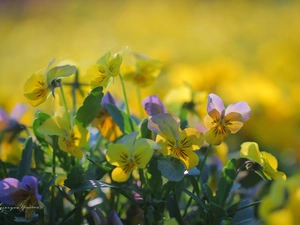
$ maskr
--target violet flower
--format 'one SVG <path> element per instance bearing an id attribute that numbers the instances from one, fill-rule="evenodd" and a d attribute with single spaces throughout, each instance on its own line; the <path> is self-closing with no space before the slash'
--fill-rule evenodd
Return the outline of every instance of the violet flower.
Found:
<path id="1" fill-rule="evenodd" d="M 165 105 L 162 103 L 157 95 L 152 95 L 150 96 L 145 98 L 142 102 L 142 104 L 148 115 L 151 116 L 161 113 L 166 113 L 167 111 Z"/>

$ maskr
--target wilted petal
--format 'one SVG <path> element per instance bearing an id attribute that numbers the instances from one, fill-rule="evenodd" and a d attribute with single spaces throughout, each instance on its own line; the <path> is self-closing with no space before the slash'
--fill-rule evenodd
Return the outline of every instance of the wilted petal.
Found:
<path id="1" fill-rule="evenodd" d="M 241 114 L 242 116 L 243 121 L 245 121 L 249 119 L 250 118 L 250 114 L 251 110 L 247 103 L 245 102 L 238 102 L 231 104 L 227 107 L 225 111 L 225 115 L 230 114 L 228 113 L 235 112 Z"/>
<path id="2" fill-rule="evenodd" d="M 218 96 L 214 94 L 209 94 L 208 97 L 207 107 L 207 111 L 208 113 L 214 109 L 216 109 L 221 115 L 224 109 L 224 104 L 221 98 Z"/>
<path id="3" fill-rule="evenodd" d="M 0 181 L 0 202 L 2 202 L 8 205 L 14 205 L 15 203 L 12 199 L 12 195 L 23 188 L 22 183 L 18 180 L 14 178 L 6 178 Z"/>
<path id="4" fill-rule="evenodd" d="M 32 176 L 25 176 L 22 178 L 22 182 L 21 182 L 25 190 L 29 191 L 33 191 L 34 192 L 37 199 L 40 201 L 42 196 L 38 194 L 38 179 L 36 177 Z"/>
<path id="5" fill-rule="evenodd" d="M 152 131 L 158 133 L 163 136 L 167 139 L 171 139 L 174 138 L 178 141 L 179 135 L 180 126 L 179 128 L 180 119 L 177 116 L 166 113 L 162 113 L 164 114 L 158 114 L 151 117 L 148 121 L 148 128 Z"/>
<path id="6" fill-rule="evenodd" d="M 162 103 L 157 95 L 153 95 L 146 98 L 142 101 L 142 104 L 146 112 L 149 116 L 155 115 L 161 113 L 166 113 L 166 108 L 164 104 Z"/>

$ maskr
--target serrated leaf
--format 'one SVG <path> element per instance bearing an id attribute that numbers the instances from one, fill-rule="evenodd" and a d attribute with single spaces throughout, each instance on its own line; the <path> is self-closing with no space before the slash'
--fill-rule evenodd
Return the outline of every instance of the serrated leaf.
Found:
<path id="1" fill-rule="evenodd" d="M 236 170 L 236 159 L 231 159 L 227 164 L 227 166 L 223 168 L 222 172 L 222 176 L 220 179 L 216 192 L 216 201 L 219 205 L 224 206 L 225 206 L 226 202 L 232 187 L 235 179 L 237 175 Z"/>
<path id="2" fill-rule="evenodd" d="M 103 93 L 103 87 L 99 87 L 101 86 L 94 88 L 90 93 L 85 99 L 82 106 L 79 108 L 76 114 L 75 119 L 76 123 L 80 124 L 84 127 L 88 126 L 99 113 L 100 112 L 102 99 L 104 94 Z"/>
<path id="3" fill-rule="evenodd" d="M 25 143 L 22 153 L 22 157 L 19 163 L 18 168 L 17 178 L 20 180 L 26 175 L 29 174 L 30 169 L 32 160 L 32 152 L 33 144 L 32 137 L 28 137 Z"/>
<path id="4" fill-rule="evenodd" d="M 71 75 L 76 73 L 76 68 L 75 66 L 65 65 L 63 66 L 57 66 L 50 69 L 47 73 L 47 79 L 48 83 L 51 83 L 52 81 L 53 80 L 60 77 L 66 77 L 71 76 Z"/>
<path id="5" fill-rule="evenodd" d="M 164 177 L 171 181 L 179 181 L 183 179 L 184 178 L 184 174 L 185 168 L 184 166 L 179 160 L 171 158 L 166 158 L 168 159 L 162 159 L 158 160 L 158 168 L 161 172 Z"/>
<path id="6" fill-rule="evenodd" d="M 120 129 L 123 133 L 125 135 L 137 130 L 139 130 L 138 129 L 135 122 L 134 121 L 130 116 L 123 111 L 118 109 L 115 105 L 110 104 L 106 104 L 105 107 L 112 117 L 114 122 L 118 125 Z"/>

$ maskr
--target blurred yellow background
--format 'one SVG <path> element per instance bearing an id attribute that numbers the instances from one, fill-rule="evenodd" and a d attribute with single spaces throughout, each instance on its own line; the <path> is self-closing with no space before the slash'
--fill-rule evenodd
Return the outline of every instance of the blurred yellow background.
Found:
<path id="1" fill-rule="evenodd" d="M 195 91 L 213 92 L 221 97 L 227 105 L 235 101 L 246 101 L 252 109 L 252 116 L 241 131 L 241 141 L 256 141 L 264 150 L 281 152 L 281 160 L 286 164 L 294 164 L 296 158 L 300 159 L 300 97 L 300 26 L 299 1 L 247 1 L 243 0 L 233 1 L 201 1 L 197 0 L 177 1 L 170 0 L 96 1 L 40 1 L 34 0 L 18 1 L 0 0 L 0 106 L 9 112 L 17 102 L 23 102 L 31 108 L 23 95 L 23 84 L 36 70 L 45 69 L 52 58 L 67 60 L 79 68 L 80 73 L 84 75 L 86 68 L 93 63 L 108 50 L 115 52 L 128 45 L 132 50 L 162 61 L 164 67 L 155 84 L 142 90 L 142 97 L 152 94 L 158 94 L 163 99 L 171 89 L 184 86 L 183 81 L 189 82 Z M 130 104 L 137 105 L 136 90 L 132 85 L 127 83 Z M 122 98 L 122 93 L 117 80 L 109 88 L 117 97 Z M 25 120 L 31 116 L 26 113 Z"/>

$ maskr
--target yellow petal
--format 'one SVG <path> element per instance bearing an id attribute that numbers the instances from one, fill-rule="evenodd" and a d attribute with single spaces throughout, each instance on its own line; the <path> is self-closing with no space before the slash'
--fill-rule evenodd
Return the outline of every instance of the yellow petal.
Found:
<path id="1" fill-rule="evenodd" d="M 58 140 L 58 142 L 60 149 L 71 154 L 74 157 L 80 160 L 82 159 L 82 151 L 80 147 L 75 146 L 71 137 L 67 136 L 60 136 Z"/>
<path id="2" fill-rule="evenodd" d="M 222 133 L 223 129 L 218 129 L 218 127 L 213 127 L 207 131 L 204 136 L 206 141 L 211 144 L 214 145 L 220 145 L 228 134 L 228 132 L 229 130 L 224 133 L 223 132 Z M 219 131 L 220 130 L 222 131 Z"/>
<path id="3" fill-rule="evenodd" d="M 123 182 L 127 181 L 132 172 L 133 168 L 132 169 L 127 171 L 128 170 L 124 170 L 120 167 L 116 167 L 112 172 L 112 179 L 117 182 Z"/>
<path id="4" fill-rule="evenodd" d="M 75 146 L 82 147 L 86 145 L 87 144 L 90 137 L 90 134 L 87 129 L 78 124 L 79 125 L 74 125 L 74 126 L 71 132 L 73 141 L 74 141 Z"/>
<path id="5" fill-rule="evenodd" d="M 170 136 L 170 139 L 167 139 L 162 136 L 159 133 L 156 137 L 156 141 L 161 147 L 161 153 L 166 156 L 171 154 L 171 150 L 176 147 L 176 141 L 174 137 Z"/>
<path id="6" fill-rule="evenodd" d="M 277 170 L 278 164 L 278 162 L 276 158 L 271 154 L 267 152 L 263 151 L 261 153 L 262 155 L 265 159 L 270 165 L 273 169 Z"/>
<path id="7" fill-rule="evenodd" d="M 196 150 L 200 149 L 204 141 L 204 137 L 202 133 L 196 129 L 194 128 L 185 128 L 180 134 L 179 141 L 179 146 L 184 149 L 187 150 Z"/>
<path id="8" fill-rule="evenodd" d="M 221 121 L 221 116 L 218 110 L 214 109 L 210 111 L 209 114 L 207 114 L 204 118 L 204 125 L 209 129 L 210 129 L 215 126 L 215 125 Z"/>
<path id="9" fill-rule="evenodd" d="M 261 153 L 259 150 L 258 144 L 254 142 L 244 142 L 241 146 L 240 153 L 240 157 L 245 158 L 246 158 L 253 161 L 259 163 L 257 164 L 263 165 L 263 161 Z"/>
<path id="10" fill-rule="evenodd" d="M 232 132 L 230 133 L 235 133 L 239 131 L 243 125 L 243 118 L 241 114 L 234 112 L 232 112 L 228 114 L 222 120 L 227 128 Z"/>
<path id="11" fill-rule="evenodd" d="M 48 119 L 42 124 L 37 128 L 37 131 L 42 134 L 53 135 L 58 135 L 65 136 L 68 134 L 66 125 L 64 121 L 59 117 L 54 116 Z"/>
<path id="12" fill-rule="evenodd" d="M 113 165 L 121 167 L 127 164 L 127 163 L 130 159 L 130 154 L 129 149 L 127 149 L 124 145 L 120 144 L 113 144 L 109 146 L 106 153 L 106 158 L 109 163 Z"/>
<path id="13" fill-rule="evenodd" d="M 139 139 L 138 138 L 134 144 L 133 157 L 133 161 L 138 168 L 145 168 L 147 164 L 148 164 L 152 157 L 154 152 L 150 145 L 148 143 L 146 139 L 142 138 Z"/>
<path id="14" fill-rule="evenodd" d="M 99 86 L 107 86 L 108 82 L 109 82 L 110 76 L 109 77 L 107 73 L 105 67 L 95 64 L 93 65 L 92 65 L 88 68 L 86 73 L 87 79 L 91 80 L 91 82 L 90 84 L 92 88 Z"/>
<path id="15" fill-rule="evenodd" d="M 122 63 L 122 56 L 119 54 L 117 54 L 115 58 L 111 59 L 109 63 L 108 62 L 108 66 L 110 73 L 110 75 L 114 77 L 119 75 L 121 63 Z"/>
<path id="16" fill-rule="evenodd" d="M 171 156 L 175 158 L 177 158 L 181 161 L 182 161 L 186 168 L 188 170 L 198 165 L 199 161 L 199 157 L 198 156 L 194 151 L 190 151 L 178 148 L 175 148 L 170 155 Z"/>

